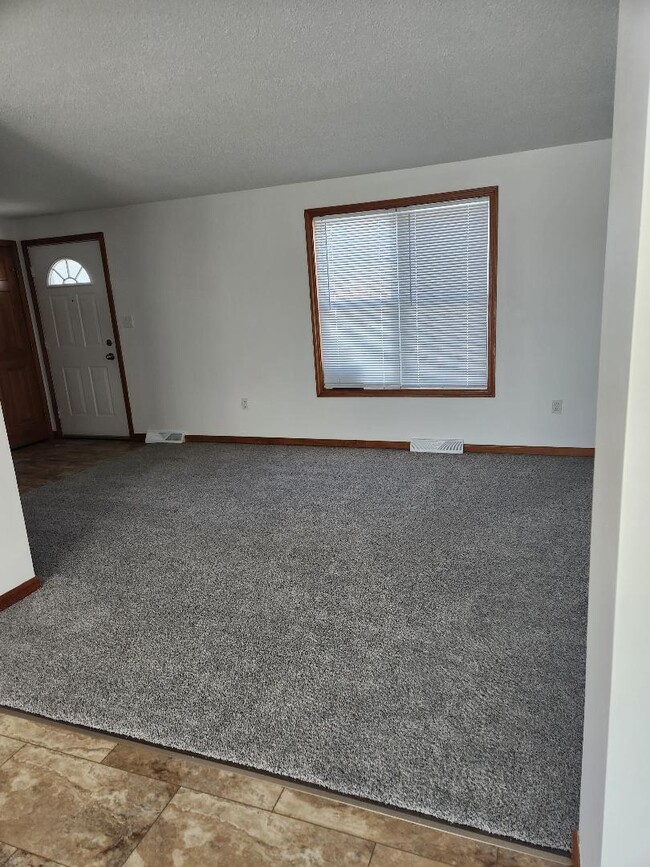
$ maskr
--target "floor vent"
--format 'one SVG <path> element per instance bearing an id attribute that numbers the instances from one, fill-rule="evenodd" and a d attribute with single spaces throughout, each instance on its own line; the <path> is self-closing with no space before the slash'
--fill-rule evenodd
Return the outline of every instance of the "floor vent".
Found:
<path id="1" fill-rule="evenodd" d="M 410 452 L 421 452 L 451 454 L 462 454 L 464 450 L 464 441 L 460 439 L 415 439 L 410 442 Z"/>
<path id="2" fill-rule="evenodd" d="M 145 443 L 167 443 L 180 444 L 185 442 L 185 433 L 181 431 L 158 431 L 150 430 L 146 432 Z"/>

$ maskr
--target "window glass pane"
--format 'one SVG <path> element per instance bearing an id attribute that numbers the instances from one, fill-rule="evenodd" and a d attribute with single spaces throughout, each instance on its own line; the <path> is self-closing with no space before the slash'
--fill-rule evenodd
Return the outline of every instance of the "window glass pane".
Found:
<path id="1" fill-rule="evenodd" d="M 489 201 L 487 197 L 370 212 L 316 217 L 313 222 L 323 370 L 326 387 L 486 389 L 488 382 L 489 232 Z"/>
<path id="2" fill-rule="evenodd" d="M 374 214 L 352 215 L 319 221 L 315 227 L 317 250 L 317 275 L 321 328 L 321 339 L 326 385 L 334 387 L 394 386 L 399 383 L 399 313 L 397 272 L 394 252 L 396 221 L 394 213 L 381 212 Z"/>
<path id="3" fill-rule="evenodd" d="M 53 286 L 65 284 L 90 284 L 91 280 L 87 270 L 76 260 L 65 258 L 56 261 L 52 266 L 48 274 L 47 283 L 49 286 Z"/>

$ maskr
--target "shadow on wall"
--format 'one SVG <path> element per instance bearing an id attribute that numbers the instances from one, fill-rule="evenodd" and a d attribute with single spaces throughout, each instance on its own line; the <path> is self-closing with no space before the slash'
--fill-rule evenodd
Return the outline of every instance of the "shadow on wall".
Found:
<path id="1" fill-rule="evenodd" d="M 83 201 L 84 208 L 93 207 L 89 202 L 89 189 L 96 200 L 96 205 L 118 202 L 120 194 L 126 191 L 102 178 L 99 173 L 90 172 L 80 166 L 62 158 L 41 144 L 30 140 L 3 125 L 0 129 L 0 216 L 11 218 L 80 209 Z"/>

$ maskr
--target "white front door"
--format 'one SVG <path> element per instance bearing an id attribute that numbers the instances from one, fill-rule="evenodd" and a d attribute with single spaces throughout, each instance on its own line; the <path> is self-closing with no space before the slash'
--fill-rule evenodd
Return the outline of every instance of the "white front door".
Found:
<path id="1" fill-rule="evenodd" d="M 31 266 L 63 435 L 120 437 L 129 435 L 126 410 L 99 242 L 95 240 L 31 246 L 29 251 Z"/>

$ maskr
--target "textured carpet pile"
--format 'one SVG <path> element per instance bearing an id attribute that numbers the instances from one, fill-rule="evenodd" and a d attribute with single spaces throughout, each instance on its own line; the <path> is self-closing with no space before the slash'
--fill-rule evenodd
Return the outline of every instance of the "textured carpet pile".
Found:
<path id="1" fill-rule="evenodd" d="M 23 496 L 37 574 L 44 578 L 43 589 L 0 615 L 0 704 L 264 770 L 534 844 L 565 850 L 577 821 L 583 700 L 591 465 L 587 459 L 482 455 L 453 457 L 366 450 L 200 445 L 146 447 Z"/>

